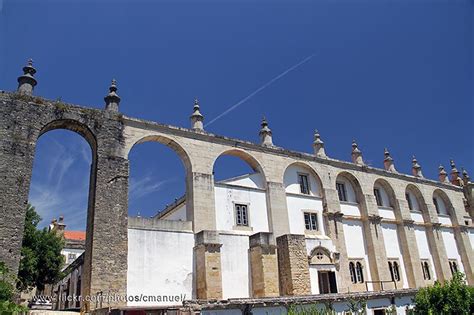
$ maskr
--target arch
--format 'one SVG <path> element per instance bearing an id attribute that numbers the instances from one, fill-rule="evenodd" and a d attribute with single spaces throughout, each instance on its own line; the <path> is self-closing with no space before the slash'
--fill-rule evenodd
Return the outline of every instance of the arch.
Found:
<path id="1" fill-rule="evenodd" d="M 324 194 L 322 187 L 322 182 L 320 177 L 314 169 L 314 168 L 304 162 L 296 161 L 297 162 L 292 162 L 287 165 L 283 174 L 282 182 L 283 182 L 288 193 L 288 185 L 297 183 L 297 178 L 291 178 L 291 174 L 288 173 L 291 167 L 298 167 L 307 171 L 314 180 L 309 179 L 309 189 L 308 194 L 311 195 L 322 198 Z M 316 189 L 312 186 L 316 185 Z M 315 184 L 311 184 L 312 181 Z"/>
<path id="2" fill-rule="evenodd" d="M 333 264 L 333 260 L 331 257 L 331 252 L 326 248 L 322 246 L 316 246 L 311 252 L 309 258 L 310 264 L 316 265 L 321 264 Z"/>
<path id="3" fill-rule="evenodd" d="M 347 194 L 347 201 L 351 201 L 360 204 L 363 200 L 363 194 L 361 186 L 359 180 L 352 174 L 346 171 L 342 171 L 337 174 L 336 179 L 336 189 L 337 187 L 337 183 L 340 182 L 349 183 L 351 186 L 353 191 L 354 197 L 352 201 L 350 195 L 351 193 L 348 189 Z"/>
<path id="4" fill-rule="evenodd" d="M 263 168 L 262 165 L 253 155 L 246 151 L 240 149 L 234 148 L 232 149 L 226 149 L 220 153 L 216 155 L 216 156 L 212 163 L 212 168 L 210 169 L 214 169 L 217 160 L 222 156 L 233 156 L 238 158 L 242 160 L 248 164 L 252 169 L 254 171 L 262 176 L 262 181 L 266 188 L 266 176 Z"/>
<path id="5" fill-rule="evenodd" d="M 247 163 L 255 172 L 259 172 L 263 175 L 264 175 L 263 166 L 262 168 L 261 164 L 253 155 L 246 151 L 240 149 L 235 148 L 231 149 L 227 149 L 223 151 L 217 155 L 213 162 L 213 167 L 215 163 L 219 157 L 227 155 L 237 157 L 241 159 Z"/>
<path id="6" fill-rule="evenodd" d="M 161 144 L 165 145 L 173 150 L 180 158 L 185 168 L 186 172 L 186 176 L 190 176 L 192 173 L 192 163 L 188 153 L 186 151 L 179 143 L 172 139 L 161 135 L 148 135 L 141 138 L 134 143 L 126 154 L 127 158 L 132 150 L 136 145 L 147 142 L 157 142 Z"/>
<path id="7" fill-rule="evenodd" d="M 363 268 L 361 262 L 358 261 L 357 260 L 355 269 L 357 278 L 357 282 L 362 283 L 364 283 L 364 279 Z"/>
<path id="8" fill-rule="evenodd" d="M 39 134 L 37 138 L 38 139 L 44 134 L 50 131 L 58 129 L 64 129 L 72 131 L 80 135 L 87 141 L 90 146 L 93 156 L 93 162 L 97 154 L 97 140 L 95 135 L 88 126 L 78 121 L 70 119 L 60 119 L 58 120 L 54 120 L 44 125 L 41 129 Z"/>
<path id="9" fill-rule="evenodd" d="M 386 207 L 390 207 L 395 209 L 396 201 L 395 193 L 391 185 L 385 179 L 379 178 L 374 182 L 374 189 L 378 187 L 382 188 L 387 197 L 388 200 L 388 204 L 385 204 L 385 200 L 384 196 L 382 196 L 383 202 L 383 206 Z"/>
<path id="10" fill-rule="evenodd" d="M 426 207 L 424 198 L 419 188 L 413 184 L 408 184 L 405 189 L 406 197 L 410 196 L 410 200 L 407 199 L 408 203 L 409 203 L 410 211 L 420 211 L 424 213 L 426 213 Z"/>
<path id="11" fill-rule="evenodd" d="M 449 215 L 451 219 L 455 215 L 454 211 L 454 208 L 449 198 L 445 192 L 440 189 L 437 189 L 433 191 L 433 202 L 435 205 L 436 210 L 438 214 L 445 215 Z"/>
<path id="12" fill-rule="evenodd" d="M 352 283 L 355 284 L 357 283 L 357 278 L 356 273 L 355 266 L 354 262 L 350 261 L 352 262 L 349 262 L 349 269 L 351 280 Z"/>

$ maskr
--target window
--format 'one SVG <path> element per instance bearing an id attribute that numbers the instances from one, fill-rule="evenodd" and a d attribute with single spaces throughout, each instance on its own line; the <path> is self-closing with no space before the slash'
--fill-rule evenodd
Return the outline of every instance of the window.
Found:
<path id="1" fill-rule="evenodd" d="M 407 192 L 405 195 L 408 205 L 409 209 L 410 210 L 414 210 L 412 204 L 410 196 Z"/>
<path id="2" fill-rule="evenodd" d="M 357 281 L 355 269 L 355 264 L 352 262 L 350 262 L 349 265 L 350 274 L 351 278 L 351 282 L 355 284 L 356 282 L 357 284 Z"/>
<path id="3" fill-rule="evenodd" d="M 378 188 L 374 188 L 374 193 L 376 200 L 377 206 L 383 206 L 382 200 L 381 196 L 380 191 Z"/>
<path id="4" fill-rule="evenodd" d="M 397 282 L 401 280 L 400 275 L 400 271 L 398 261 L 395 261 L 393 260 L 388 262 L 391 278 L 392 281 Z"/>
<path id="5" fill-rule="evenodd" d="M 437 198 L 433 198 L 433 203 L 435 207 L 437 213 L 440 214 L 440 211 L 438 203 Z"/>
<path id="6" fill-rule="evenodd" d="M 315 231 L 319 230 L 318 229 L 317 213 L 309 213 L 305 212 L 304 215 L 305 226 L 306 230 Z"/>
<path id="7" fill-rule="evenodd" d="M 450 259 L 449 262 L 450 269 L 452 274 L 453 275 L 459 271 L 457 263 L 457 260 L 453 259 Z"/>
<path id="8" fill-rule="evenodd" d="M 309 195 L 310 193 L 309 185 L 308 176 L 307 174 L 298 174 L 298 178 L 300 186 L 300 191 L 302 194 L 306 194 Z"/>
<path id="9" fill-rule="evenodd" d="M 347 201 L 346 191 L 344 183 L 336 183 L 336 187 L 338 192 L 339 200 L 342 201 Z"/>
<path id="10" fill-rule="evenodd" d="M 75 260 L 76 258 L 76 254 L 73 253 L 69 253 L 68 256 L 68 262 L 71 262 Z"/>
<path id="11" fill-rule="evenodd" d="M 430 269 L 429 264 L 427 260 L 423 260 L 421 263 L 423 274 L 425 280 L 431 280 Z"/>
<path id="12" fill-rule="evenodd" d="M 241 204 L 235 204 L 236 216 L 236 225 L 239 226 L 248 226 L 248 209 L 247 205 Z"/>
<path id="13" fill-rule="evenodd" d="M 357 282 L 362 283 L 364 283 L 364 279 L 363 272 L 362 264 L 359 262 L 356 263 L 356 268 Z"/>

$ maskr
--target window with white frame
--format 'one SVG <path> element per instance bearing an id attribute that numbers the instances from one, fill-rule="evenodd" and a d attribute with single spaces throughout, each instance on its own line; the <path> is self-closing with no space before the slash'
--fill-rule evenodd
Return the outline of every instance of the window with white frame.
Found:
<path id="1" fill-rule="evenodd" d="M 337 181 L 336 186 L 338 192 L 339 200 L 342 201 L 347 201 L 347 196 L 346 191 L 345 184 Z"/>
<path id="2" fill-rule="evenodd" d="M 74 253 L 68 253 L 68 262 L 71 262 L 75 260 L 76 258 L 76 254 Z"/>
<path id="3" fill-rule="evenodd" d="M 235 204 L 236 224 L 238 226 L 249 226 L 248 213 L 248 205 L 244 204 Z"/>
<path id="4" fill-rule="evenodd" d="M 304 213 L 304 218 L 305 226 L 306 230 L 311 231 L 316 231 L 318 230 L 318 226 L 317 213 L 305 212 Z"/>
<path id="5" fill-rule="evenodd" d="M 310 194 L 310 190 L 308 174 L 306 174 L 298 173 L 298 179 L 300 187 L 300 192 L 303 194 L 309 195 Z"/>
<path id="6" fill-rule="evenodd" d="M 355 284 L 360 283 L 364 283 L 363 265 L 362 265 L 361 261 L 350 261 L 349 264 L 349 269 L 351 278 L 351 282 Z"/>

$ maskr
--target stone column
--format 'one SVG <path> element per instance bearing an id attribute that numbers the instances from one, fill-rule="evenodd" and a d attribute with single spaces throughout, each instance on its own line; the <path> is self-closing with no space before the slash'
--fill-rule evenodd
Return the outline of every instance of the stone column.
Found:
<path id="1" fill-rule="evenodd" d="M 441 225 L 438 221 L 434 204 L 429 204 L 425 202 L 424 207 L 427 215 L 424 215 L 425 219 L 426 232 L 429 245 L 433 260 L 435 270 L 438 280 L 442 282 L 451 278 L 451 272 L 449 266 L 447 255 L 441 231 Z"/>
<path id="2" fill-rule="evenodd" d="M 474 254 L 469 235 L 469 228 L 464 225 L 464 215 L 466 212 L 461 198 L 452 201 L 453 203 L 450 207 L 449 211 L 451 214 L 452 225 L 458 251 L 464 268 L 464 272 L 466 276 L 466 279 L 470 285 L 474 285 Z"/>
<path id="3" fill-rule="evenodd" d="M 382 217 L 379 216 L 377 203 L 374 195 L 370 194 L 366 194 L 360 204 L 363 221 L 363 227 L 365 239 L 367 246 L 367 252 L 371 276 L 372 281 L 391 281 L 391 277 L 389 271 L 388 262 L 381 224 Z M 395 289 L 394 285 L 389 283 L 383 283 L 384 290 L 390 288 Z M 381 290 L 382 286 L 380 283 L 373 283 L 374 290 Z"/>
<path id="4" fill-rule="evenodd" d="M 268 215 L 268 219 L 270 230 L 273 234 L 273 237 L 277 237 L 286 234 L 290 233 L 288 211 L 287 207 L 286 194 L 285 187 L 283 183 L 271 182 L 267 182 L 266 197 L 267 209 Z"/>
<path id="5" fill-rule="evenodd" d="M 397 231 L 400 243 L 401 251 L 403 257 L 405 272 L 406 272 L 408 284 L 410 288 L 417 288 L 425 286 L 425 282 L 421 267 L 421 261 L 419 255 L 414 228 L 414 222 L 411 218 L 410 211 L 406 199 L 397 199 L 396 201 L 397 205 L 400 210 L 399 217 L 396 215 L 399 222 L 397 225 Z"/>
<path id="6" fill-rule="evenodd" d="M 250 236 L 250 247 L 249 251 L 252 292 L 252 298 L 272 297 L 279 296 L 278 260 L 276 247 L 273 236 L 269 233 L 261 232 Z"/>
<path id="7" fill-rule="evenodd" d="M 324 213 L 326 221 L 325 223 L 326 227 L 326 232 L 333 242 L 339 254 L 339 263 L 336 265 L 338 282 L 338 292 L 348 292 L 351 284 L 349 269 L 349 264 L 343 226 L 343 215 L 340 211 L 340 205 L 337 190 L 330 188 L 324 188 L 324 206 L 325 210 Z"/>
<path id="8" fill-rule="evenodd" d="M 285 234 L 276 238 L 277 242 L 279 275 L 280 281 L 280 295 L 306 295 L 311 294 L 311 289 L 308 258 L 306 247 L 304 235 Z"/>
<path id="9" fill-rule="evenodd" d="M 14 276 L 18 273 L 20 254 L 23 236 L 25 216 L 26 212 L 36 143 L 32 139 L 28 133 L 29 128 L 21 126 L 15 122 L 8 121 L 13 114 L 9 113 L 6 105 L 0 105 L 0 217 L 0 261 L 3 261 Z"/>
<path id="10" fill-rule="evenodd" d="M 193 229 L 195 233 L 197 233 L 203 230 L 216 230 L 216 218 L 215 207 L 214 182 L 213 175 L 204 173 L 192 172 L 187 177 L 186 183 L 187 193 L 187 205 L 186 209 L 187 213 L 187 220 L 192 221 L 193 223 Z"/>
<path id="11" fill-rule="evenodd" d="M 204 230 L 195 235 L 195 245 L 194 249 L 195 261 L 196 289 L 197 299 L 222 299 L 222 283 L 221 260 L 221 254 L 220 250 L 222 245 L 220 242 L 219 233 L 216 231 L 210 231 Z"/>
<path id="12" fill-rule="evenodd" d="M 128 232 L 127 220 L 128 216 L 128 187 L 129 165 L 127 159 L 107 155 L 103 150 L 99 148 L 97 159 L 93 162 L 90 188 L 86 245 L 84 260 L 84 269 L 82 285 L 83 296 L 112 295 L 125 296 L 127 288 L 127 274 Z M 126 305 L 126 302 L 111 300 L 96 304 L 92 303 L 84 305 L 86 309 L 93 309 L 97 307 L 114 307 Z"/>

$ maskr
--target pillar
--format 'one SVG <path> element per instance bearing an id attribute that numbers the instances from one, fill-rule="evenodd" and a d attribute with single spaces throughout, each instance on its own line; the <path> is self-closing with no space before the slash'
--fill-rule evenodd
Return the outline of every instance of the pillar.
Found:
<path id="1" fill-rule="evenodd" d="M 277 242 L 279 275 L 280 281 L 280 295 L 307 295 L 311 294 L 311 289 L 308 258 L 306 247 L 304 235 L 286 234 L 276 238 Z"/>
<path id="2" fill-rule="evenodd" d="M 222 244 L 220 243 L 219 232 L 204 230 L 195 235 L 195 245 L 194 249 L 195 261 L 196 289 L 197 299 L 222 299 L 222 282 L 221 259 L 221 250 Z"/>
<path id="3" fill-rule="evenodd" d="M 187 213 L 187 220 L 192 221 L 193 223 L 193 229 L 195 233 L 197 233 L 203 230 L 216 230 L 216 218 L 215 207 L 214 182 L 212 174 L 195 172 L 189 172 L 186 182 L 187 194 L 187 205 L 186 209 Z"/>
<path id="4" fill-rule="evenodd" d="M 442 282 L 451 278 L 451 272 L 449 266 L 447 255 L 441 231 L 441 225 L 438 221 L 434 204 L 425 203 L 423 208 L 427 211 L 427 215 L 425 215 L 425 223 L 428 242 L 429 246 L 432 256 L 435 270 L 438 280 Z"/>
<path id="5" fill-rule="evenodd" d="M 337 270 L 338 284 L 338 292 L 349 292 L 351 284 L 349 269 L 349 264 L 343 226 L 343 215 L 340 211 L 340 205 L 337 190 L 332 188 L 324 188 L 324 212 L 327 235 L 331 238 L 339 254 L 339 264 L 335 266 Z"/>
<path id="6" fill-rule="evenodd" d="M 128 185 L 129 165 L 127 159 L 105 155 L 103 150 L 99 149 L 97 160 L 93 162 L 91 173 L 92 173 L 90 187 L 88 217 L 86 236 L 86 249 L 84 258 L 83 277 L 81 283 L 84 296 L 112 295 L 125 296 L 127 291 L 128 222 Z M 93 309 L 97 307 L 115 307 L 127 305 L 122 301 L 105 300 L 100 303 L 93 303 L 82 305 L 87 310 Z"/>
<path id="7" fill-rule="evenodd" d="M 279 296 L 279 284 L 278 269 L 277 248 L 271 233 L 261 232 L 250 236 L 250 247 L 249 251 L 251 279 L 252 291 L 251 295 L 253 298 L 272 297 Z"/>
<path id="8" fill-rule="evenodd" d="M 16 122 L 9 122 L 9 113 L 6 105 L 0 105 L 0 191 L 0 261 L 3 261 L 12 274 L 16 275 L 18 272 L 24 228 L 24 224 L 26 212 L 36 143 L 27 134 L 28 127 L 22 127 Z"/>
<path id="9" fill-rule="evenodd" d="M 401 248 L 404 263 L 404 267 L 406 274 L 409 288 L 419 288 L 425 286 L 425 282 L 421 267 L 421 261 L 419 255 L 418 246 L 416 241 L 416 237 L 414 229 L 414 222 L 411 218 L 410 211 L 406 199 L 397 199 L 396 202 L 400 212 L 400 217 L 396 219 L 400 222 L 397 226 L 397 230 Z"/>
<path id="10" fill-rule="evenodd" d="M 267 182 L 266 197 L 268 217 L 269 225 L 274 238 L 285 234 L 290 233 L 288 212 L 285 187 L 283 183 L 275 182 Z"/>
<path id="11" fill-rule="evenodd" d="M 364 195 L 363 202 L 361 202 L 361 207 L 365 207 L 365 211 L 361 210 L 363 219 L 363 227 L 365 239 L 367 246 L 367 252 L 371 277 L 372 281 L 391 281 L 391 277 L 389 271 L 388 262 L 381 224 L 382 217 L 378 216 L 378 208 L 375 197 L 373 194 Z M 380 283 L 373 283 L 374 290 L 381 290 L 382 286 Z M 389 283 L 384 283 L 383 288 L 386 289 L 390 288 L 395 289 L 394 285 Z"/>

